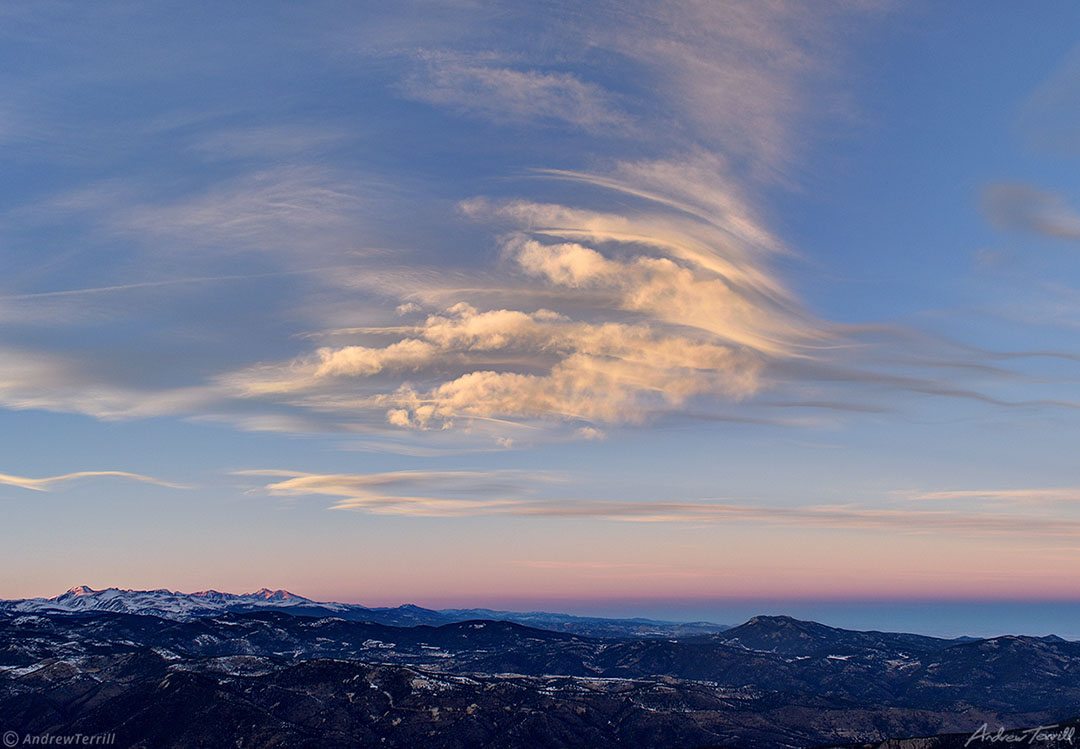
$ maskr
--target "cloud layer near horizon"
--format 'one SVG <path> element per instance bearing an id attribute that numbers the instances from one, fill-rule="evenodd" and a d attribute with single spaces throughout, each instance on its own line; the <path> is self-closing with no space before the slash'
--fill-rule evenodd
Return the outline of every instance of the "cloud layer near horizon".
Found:
<path id="1" fill-rule="evenodd" d="M 518 471 L 407 471 L 365 474 L 320 474 L 272 469 L 237 471 L 237 476 L 281 478 L 254 490 L 281 497 L 326 496 L 335 500 L 330 509 L 420 517 L 511 516 L 525 518 L 576 518 L 651 523 L 778 525 L 830 529 L 873 530 L 931 535 L 1080 537 L 1080 519 L 1071 516 L 1030 513 L 989 512 L 978 508 L 958 509 L 866 506 L 857 504 L 786 506 L 733 502 L 725 499 L 616 501 L 573 498 L 538 498 L 533 495 L 559 478 L 546 474 L 531 474 Z M 1034 503 L 1077 501 L 1080 489 L 1053 490 L 961 491 L 925 492 L 911 495 L 911 499 L 928 500 L 976 499 L 989 502 Z"/>

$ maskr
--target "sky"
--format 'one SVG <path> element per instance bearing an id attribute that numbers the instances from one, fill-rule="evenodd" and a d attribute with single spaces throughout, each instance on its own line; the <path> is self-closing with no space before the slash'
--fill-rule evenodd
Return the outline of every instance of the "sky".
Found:
<path id="1" fill-rule="evenodd" d="M 0 11 L 0 597 L 52 596 L 72 586 L 246 591 L 268 586 L 316 598 L 378 605 L 479 606 L 702 618 L 803 610 L 838 624 L 887 621 L 906 605 L 908 629 L 975 628 L 998 605 L 998 626 L 1037 632 L 1074 617 L 1080 555 L 1080 193 L 1080 9 L 1075 4 L 708 1 L 566 3 L 411 0 L 395 3 L 8 3 Z"/>

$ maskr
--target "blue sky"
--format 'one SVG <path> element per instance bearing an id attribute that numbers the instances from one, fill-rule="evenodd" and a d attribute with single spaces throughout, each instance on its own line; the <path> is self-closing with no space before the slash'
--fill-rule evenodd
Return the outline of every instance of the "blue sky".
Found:
<path id="1" fill-rule="evenodd" d="M 1080 519 L 1075 447 L 1080 421 L 1080 229 L 1078 9 L 1067 3 L 835 4 L 826 12 L 787 2 L 626 4 L 431 2 L 393 4 L 40 4 L 0 8 L 0 503 L 0 596 L 51 595 L 74 584 L 181 589 L 287 587 L 307 596 L 372 603 L 596 607 L 634 599 L 655 616 L 731 601 L 947 601 L 1074 600 Z M 1033 629 L 1049 610 L 1032 605 Z"/>

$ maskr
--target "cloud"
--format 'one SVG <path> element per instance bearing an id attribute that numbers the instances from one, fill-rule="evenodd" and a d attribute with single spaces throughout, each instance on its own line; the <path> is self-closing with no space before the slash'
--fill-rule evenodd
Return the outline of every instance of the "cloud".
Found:
<path id="1" fill-rule="evenodd" d="M 7 485 L 35 491 L 50 491 L 55 485 L 88 478 L 117 478 L 147 483 L 169 488 L 184 489 L 189 487 L 165 481 L 141 474 L 118 471 L 83 471 L 48 477 L 34 478 L 23 477 L 5 474 L 0 474 L 0 485 Z"/>
<path id="2" fill-rule="evenodd" d="M 787 401 L 783 402 L 763 402 L 762 406 L 789 409 L 819 409 L 877 414 L 878 413 L 888 413 L 891 409 L 884 407 L 865 404 L 840 402 L 836 401 Z"/>
<path id="3" fill-rule="evenodd" d="M 575 433 L 578 438 L 588 440 L 601 440 L 606 439 L 606 433 L 601 430 L 591 427 L 586 426 L 578 429 Z"/>
<path id="4" fill-rule="evenodd" d="M 240 368 L 193 386 L 161 389 L 116 384 L 84 374 L 78 363 L 34 355 L 7 359 L 4 367 L 26 370 L 0 380 L 0 400 L 11 407 L 77 411 L 103 418 L 130 418 L 174 412 L 232 421 L 244 428 L 317 431 L 468 430 L 510 444 L 494 425 L 544 424 L 550 434 L 589 439 L 605 425 L 643 424 L 659 416 L 762 422 L 751 413 L 721 413 L 720 408 L 751 404 L 765 390 L 777 395 L 765 406 L 876 413 L 890 410 L 826 388 L 854 384 L 971 400 L 999 406 L 1076 407 L 1063 399 L 1010 400 L 938 380 L 898 373 L 897 366 L 966 368 L 981 376 L 1011 377 L 976 360 L 979 354 L 948 347 L 949 360 L 914 354 L 912 342 L 890 340 L 892 355 L 875 363 L 861 333 L 825 322 L 808 312 L 773 267 L 773 259 L 789 253 L 754 213 L 719 157 L 699 152 L 676 160 L 619 162 L 605 172 L 545 171 L 539 177 L 587 187 L 601 204 L 613 200 L 619 211 L 516 199 L 473 198 L 460 203 L 461 214 L 499 229 L 500 261 L 490 270 L 469 274 L 432 268 L 407 270 L 375 267 L 361 274 L 312 268 L 279 273 L 319 273 L 324 282 L 369 295 L 368 304 L 398 314 L 393 323 L 331 328 L 306 335 L 334 341 L 289 359 Z M 209 235 L 234 224 L 241 235 L 260 225 L 258 208 L 226 221 L 206 197 L 195 202 L 163 210 L 154 232 L 199 237 L 201 224 Z M 129 289 L 212 282 L 213 276 L 45 292 L 41 295 L 80 296 Z M 291 231 L 269 219 L 267 228 L 278 242 Z M 254 204 L 272 206 L 278 200 L 263 194 Z M 220 277 L 270 278 L 278 272 Z"/>
<path id="5" fill-rule="evenodd" d="M 319 237 L 321 243 L 329 243 L 332 249 L 352 249 L 350 245 L 333 247 L 335 235 L 341 243 L 340 233 L 356 226 L 356 216 L 365 206 L 355 186 L 345 183 L 323 169 L 308 167 L 284 167 L 255 173 L 211 189 L 202 194 L 168 203 L 144 203 L 116 211 L 109 221 L 116 231 L 137 233 L 148 237 L 167 237 L 204 245 L 292 251 L 312 249 L 312 238 Z"/>
<path id="6" fill-rule="evenodd" d="M 237 471 L 232 475 L 279 477 L 283 479 L 266 485 L 263 489 L 274 496 L 303 496 L 318 495 L 338 498 L 332 509 L 362 510 L 374 513 L 427 516 L 455 516 L 496 510 L 507 506 L 534 484 L 552 482 L 556 477 L 540 473 L 528 474 L 516 471 L 405 471 L 369 474 L 317 474 L 269 469 Z"/>
<path id="7" fill-rule="evenodd" d="M 97 236 L 134 240 L 144 247 L 162 250 L 163 246 L 231 252 L 252 251 L 275 253 L 278 257 L 324 255 L 362 248 L 355 242 L 365 216 L 370 216 L 391 189 L 371 178 L 362 183 L 331 168 L 308 164 L 274 165 L 228 177 L 179 194 L 162 192 L 160 185 L 118 180 L 103 181 L 15 209 L 8 219 L 31 226 L 67 221 L 84 221 Z"/>
<path id="8" fill-rule="evenodd" d="M 571 499 L 540 499 L 528 496 L 554 477 L 513 471 L 409 471 L 368 474 L 318 474 L 268 469 L 241 471 L 235 475 L 279 477 L 284 480 L 267 483 L 262 489 L 275 496 L 328 496 L 337 499 L 330 509 L 355 510 L 379 514 L 448 517 L 495 515 L 528 518 L 557 518 L 610 520 L 626 522 L 704 524 L 740 524 L 872 530 L 925 534 L 988 536 L 1080 536 L 1080 520 L 1032 514 L 967 513 L 953 510 L 867 507 L 853 504 L 797 506 L 756 505 L 709 499 L 689 501 L 627 501 Z"/>
<path id="9" fill-rule="evenodd" d="M 1038 505 L 1080 502 L 1080 488 L 1067 487 L 1045 488 L 994 490 L 952 490 L 910 493 L 910 499 L 917 500 L 975 500 L 989 502 L 1025 505 Z"/>
<path id="10" fill-rule="evenodd" d="M 446 290 L 443 295 L 458 300 L 413 326 L 367 327 L 332 331 L 337 336 L 392 338 L 389 343 L 327 346 L 288 362 L 262 365 L 225 375 L 218 382 L 246 398 L 279 398 L 294 406 L 323 410 L 349 403 L 354 411 L 381 409 L 391 426 L 419 429 L 454 427 L 456 418 L 641 423 L 652 413 L 691 408 L 694 398 L 738 402 L 761 390 L 768 360 L 802 356 L 829 338 L 822 325 L 807 314 L 767 265 L 767 258 L 783 249 L 752 217 L 724 180 L 719 162 L 703 157 L 684 169 L 668 163 L 622 164 L 609 176 L 557 175 L 557 179 L 586 181 L 606 192 L 630 193 L 641 205 L 620 215 L 524 201 L 468 200 L 461 208 L 471 218 L 515 224 L 502 240 L 504 299 L 512 301 L 520 284 L 555 308 L 478 307 L 501 290 L 497 283 L 485 291 Z M 398 306 L 413 314 L 417 303 L 407 299 Z M 580 437 L 596 434 L 578 429 Z"/>
<path id="11" fill-rule="evenodd" d="M 574 323 L 546 310 L 530 313 L 513 310 L 478 311 L 463 302 L 441 315 L 431 315 L 416 331 L 417 335 L 382 347 L 352 346 L 320 349 L 314 356 L 279 367 L 263 367 L 223 380 L 252 395 L 297 392 L 383 374 L 407 373 L 455 366 L 469 370 L 470 359 L 482 358 L 487 366 L 511 367 L 523 361 L 543 367 L 545 358 L 554 362 L 544 375 L 491 369 L 472 370 L 424 392 L 405 383 L 389 393 L 375 394 L 363 403 L 385 407 L 391 424 L 423 428 L 451 422 L 456 416 L 546 417 L 612 421 L 639 420 L 643 408 L 677 405 L 694 395 L 719 393 L 738 398 L 753 392 L 760 363 L 752 356 L 723 344 L 700 342 L 690 337 L 659 334 L 646 325 Z"/>
<path id="12" fill-rule="evenodd" d="M 201 412 L 211 405 L 222 400 L 221 390 L 218 386 L 202 385 L 166 388 L 153 388 L 115 382 L 108 372 L 93 372 L 89 362 L 72 357 L 0 347 L 0 405 L 13 410 L 35 409 L 66 413 L 78 413 L 109 421 Z"/>
<path id="13" fill-rule="evenodd" d="M 377 434 L 395 448 L 415 452 L 453 431 L 459 448 L 470 440 L 515 448 L 546 439 L 593 439 L 620 426 L 684 420 L 821 425 L 825 419 L 761 417 L 759 407 L 815 409 L 832 417 L 891 410 L 867 398 L 907 391 L 998 405 L 1072 406 L 1063 399 L 1013 400 L 961 384 L 896 373 L 902 368 L 937 365 L 901 344 L 868 341 L 810 311 L 782 273 L 799 259 L 770 228 L 762 198 L 810 137 L 807 113 L 826 109 L 840 38 L 863 11 L 810 9 L 788 2 L 599 2 L 584 8 L 555 4 L 539 28 L 532 6 L 492 7 L 479 2 L 418 24 L 416 5 L 378 11 L 364 30 L 343 22 L 339 36 L 380 64 L 329 78 L 323 56 L 310 72 L 318 80 L 351 81 L 373 97 L 404 95 L 489 121 L 542 127 L 512 149 L 469 124 L 445 119 L 410 130 L 416 107 L 384 107 L 377 117 L 348 120 L 355 107 L 323 109 L 332 125 L 249 116 L 240 105 L 147 112 L 132 122 L 151 177 L 102 179 L 5 215 L 19 228 L 58 224 L 79 231 L 85 263 L 70 265 L 51 257 L 62 280 L 43 286 L 37 268 L 0 299 L 6 319 L 66 304 L 52 322 L 85 328 L 85 340 L 13 334 L 42 348 L 0 362 L 0 403 L 9 407 L 75 411 L 108 420 L 174 414 L 259 430 Z M 92 330 L 81 306 L 166 288 L 198 298 L 148 315 L 147 306 L 109 311 L 136 324 Z M 216 279 L 271 278 L 278 272 L 312 273 L 319 284 L 268 283 L 246 297 L 210 288 Z M 393 182 L 359 172 L 353 159 L 332 151 L 348 141 L 365 163 L 411 165 L 413 191 L 403 168 Z M 463 172 L 425 163 L 440 148 L 443 127 L 459 145 Z M 418 250 L 356 251 L 372 233 Z M 144 278 L 129 271 L 168 264 L 175 280 Z M 1009 377 L 968 362 L 970 376 Z M 370 160 L 361 141 L 390 156 Z M 329 270 L 340 254 L 357 263 Z"/>
<path id="14" fill-rule="evenodd" d="M 203 156 L 217 160 L 269 157 L 294 157 L 300 155 L 308 155 L 340 146 L 350 138 L 345 129 L 329 129 L 324 127 L 296 125 L 270 125 L 227 128 L 196 136 L 190 148 Z"/>
<path id="15" fill-rule="evenodd" d="M 1059 239 L 1080 239 L 1080 216 L 1061 196 L 1022 185 L 1012 184 L 1000 184 L 987 187 L 983 196 L 983 209 L 993 224 L 1001 229 L 1019 230 Z"/>
<path id="16" fill-rule="evenodd" d="M 341 268 L 329 267 L 259 273 L 179 278 L 134 282 L 104 286 L 90 287 L 0 295 L 0 301 L 13 301 L 104 294 L 134 290 L 166 287 L 173 286 L 196 285 L 225 282 L 284 277 L 289 276 L 326 273 Z"/>
<path id="17" fill-rule="evenodd" d="M 459 206 L 464 216 L 499 227 L 500 264 L 486 276 L 477 273 L 472 286 L 437 275 L 412 275 L 403 287 L 379 281 L 384 292 L 398 291 L 392 305 L 418 322 L 331 329 L 320 334 L 337 341 L 284 362 L 264 364 L 224 374 L 216 383 L 239 398 L 268 400 L 378 428 L 433 430 L 472 428 L 478 420 L 543 424 L 567 437 L 586 438 L 605 425 L 643 424 L 659 416 L 757 421 L 752 413 L 724 413 L 720 409 L 754 403 L 755 395 L 775 391 L 766 407 L 828 410 L 837 413 L 883 413 L 892 409 L 854 396 L 853 386 L 961 399 L 1003 407 L 1077 407 L 1063 399 L 1014 400 L 903 370 L 963 370 L 992 381 L 1024 378 L 983 361 L 1001 356 L 892 331 L 847 329 L 818 319 L 803 306 L 771 265 L 788 251 L 759 221 L 731 180 L 721 158 L 699 153 L 682 161 L 618 162 L 606 173 L 542 172 L 542 178 L 575 182 L 619 201 L 619 212 L 517 199 L 470 198 Z"/>
<path id="18" fill-rule="evenodd" d="M 845 8 L 810 8 L 794 2 L 713 2 L 698 0 L 678 3 L 637 3 L 628 8 L 619 3 L 603 3 L 601 12 L 619 20 L 612 25 L 589 28 L 589 44 L 617 53 L 646 83 L 668 117 L 653 124 L 654 129 L 675 121 L 678 133 L 666 132 L 668 138 L 681 136 L 745 160 L 751 171 L 781 170 L 796 153 L 796 140 L 805 137 L 808 108 L 830 98 L 822 84 L 822 75 L 838 57 L 835 42 L 850 16 L 876 8 L 872 2 Z"/>
<path id="19" fill-rule="evenodd" d="M 1022 108 L 1019 120 L 1022 130 L 1031 144 L 1046 152 L 1070 156 L 1075 155 L 1080 145 L 1080 82 L 1080 47 L 1074 46 L 1054 72 L 1032 93 Z"/>
<path id="20" fill-rule="evenodd" d="M 865 16 L 883 4 L 871 2 L 851 6 L 809 9 L 797 3 L 740 1 L 717 3 L 700 0 L 666 3 L 597 1 L 586 6 L 545 5 L 543 24 L 537 25 L 533 6 L 493 8 L 484 4 L 459 9 L 458 25 L 472 26 L 472 34 L 457 27 L 441 39 L 431 37 L 429 26 L 417 31 L 411 50 L 408 40 L 399 40 L 394 52 L 408 61 L 403 94 L 498 123 L 548 125 L 559 122 L 597 134 L 630 135 L 652 152 L 695 146 L 726 152 L 746 165 L 748 171 L 773 175 L 783 170 L 807 136 L 813 110 L 841 111 L 842 104 L 824 83 L 828 73 L 841 68 L 841 39 L 854 17 Z M 362 49 L 387 51 L 385 45 L 371 39 Z"/>
<path id="21" fill-rule="evenodd" d="M 574 74 L 562 72 L 512 68 L 466 61 L 451 55 L 426 53 L 422 71 L 410 76 L 401 88 L 409 98 L 449 107 L 453 110 L 502 123 L 515 122 L 568 124 L 591 132 L 616 133 L 627 129 L 629 119 L 616 106 L 614 97 L 597 84 L 585 82 Z"/>

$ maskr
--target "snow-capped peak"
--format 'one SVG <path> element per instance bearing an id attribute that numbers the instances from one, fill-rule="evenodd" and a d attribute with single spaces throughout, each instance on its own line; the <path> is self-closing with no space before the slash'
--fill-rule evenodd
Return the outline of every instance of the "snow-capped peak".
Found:
<path id="1" fill-rule="evenodd" d="M 256 592 L 240 595 L 209 590 L 189 594 L 162 589 L 145 591 L 111 588 L 96 590 L 80 584 L 55 597 L 28 599 L 0 603 L 0 607 L 22 613 L 46 613 L 51 612 L 68 613 L 105 612 L 152 615 L 170 619 L 183 620 L 216 615 L 231 611 L 240 611 L 271 607 L 315 606 L 337 612 L 349 607 L 345 604 L 318 603 L 284 590 L 263 588 Z"/>
<path id="2" fill-rule="evenodd" d="M 282 589 L 272 590 L 265 587 L 251 594 L 246 595 L 269 601 L 287 601 L 291 600 L 307 602 L 310 600 Z"/>

